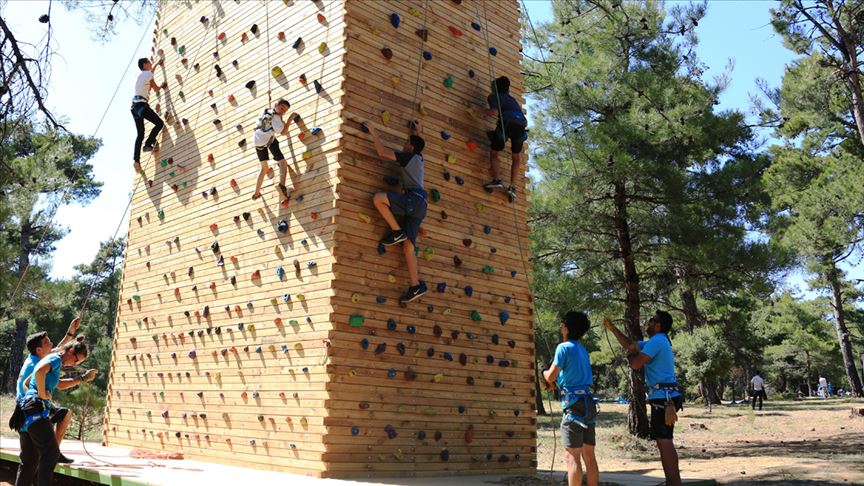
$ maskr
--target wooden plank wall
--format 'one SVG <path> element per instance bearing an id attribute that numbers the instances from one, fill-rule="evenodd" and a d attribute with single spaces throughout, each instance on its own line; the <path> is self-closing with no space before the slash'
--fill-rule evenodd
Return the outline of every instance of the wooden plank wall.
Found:
<path id="1" fill-rule="evenodd" d="M 223 1 L 165 1 L 160 7 L 152 47 L 154 61 L 164 52 L 164 64 L 155 70 L 156 82 L 167 81 L 167 88 L 150 103 L 167 120 L 159 154 L 142 157 L 145 177 L 136 177 L 104 428 L 104 443 L 160 451 L 183 451 L 187 457 L 248 466 L 320 475 L 324 469 L 327 344 L 331 329 L 336 169 L 339 157 L 344 51 L 344 3 L 340 1 Z M 251 201 L 259 166 L 252 141 L 255 120 L 268 104 L 268 88 L 275 100 L 284 96 L 305 121 L 279 140 L 291 168 L 292 197 L 283 204 L 275 188 L 279 171 L 265 180 L 262 199 Z M 221 267 L 210 245 L 217 241 L 225 263 Z M 280 219 L 290 224 L 287 233 L 277 231 Z M 275 79 L 270 72 L 277 65 L 285 74 Z M 291 47 L 299 36 L 304 40 L 300 49 Z M 244 87 L 251 79 L 257 83 L 252 90 Z M 321 135 L 311 135 L 314 127 L 322 128 Z M 224 73 L 217 79 L 215 65 Z M 261 280 L 251 279 L 260 270 Z"/>
<path id="2" fill-rule="evenodd" d="M 534 356 L 532 303 L 527 272 L 527 209 L 522 179 L 518 202 L 511 206 L 502 193 L 486 194 L 480 185 L 488 178 L 488 140 L 485 133 L 494 127 L 495 119 L 466 112 L 467 107 L 484 110 L 491 80 L 489 61 L 495 74 L 509 76 L 516 96 L 522 93 L 519 14 L 516 0 L 430 0 L 427 7 L 425 0 L 347 1 L 347 19 L 344 144 L 340 163 L 337 207 L 330 372 L 326 445 L 327 476 L 350 477 L 532 472 L 536 466 L 533 367 Z M 401 249 L 393 246 L 380 256 L 377 241 L 388 229 L 370 202 L 375 191 L 392 190 L 382 179 L 398 175 L 397 164 L 378 160 L 368 136 L 350 119 L 364 119 L 377 126 L 391 149 L 400 149 L 407 135 L 406 122 L 415 117 L 424 124 L 426 189 L 440 191 L 441 200 L 430 203 L 418 244 L 420 273 L 431 293 L 403 308 L 397 302 L 408 283 Z M 363 326 L 353 327 L 348 324 L 351 315 L 364 316 Z M 503 174 L 509 175 L 509 151 L 502 154 Z M 429 34 L 425 42 L 414 32 L 425 27 Z M 397 29 L 390 22 L 394 12 L 401 19 Z M 502 310 L 510 315 L 505 325 L 498 319 Z M 393 51 L 390 61 L 383 56 L 381 48 Z M 451 89 L 443 84 L 448 75 L 454 80 Z M 478 311 L 483 320 L 472 320 L 471 311 Z M 424 50 L 432 55 L 430 60 L 420 60 Z M 391 116 L 387 124 L 381 117 L 384 110 Z M 466 146 L 471 140 L 479 146 L 473 151 Z M 436 292 L 440 282 L 447 284 L 444 292 Z M 439 132 L 448 131 L 452 138 L 444 140 Z M 423 103 L 425 115 L 418 113 L 418 101 Z M 496 48 L 497 55 L 489 56 L 489 47 Z M 464 263 L 455 267 L 456 256 Z"/>

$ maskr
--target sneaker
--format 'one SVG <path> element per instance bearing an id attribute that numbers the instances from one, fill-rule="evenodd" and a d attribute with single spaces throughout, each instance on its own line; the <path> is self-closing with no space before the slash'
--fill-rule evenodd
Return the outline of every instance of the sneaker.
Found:
<path id="1" fill-rule="evenodd" d="M 489 190 L 499 188 L 503 189 L 504 185 L 501 179 L 494 179 L 482 185 L 484 188 Z"/>
<path id="2" fill-rule="evenodd" d="M 133 165 L 134 169 L 136 173 L 142 173 L 143 171 L 141 164 L 139 162 L 135 162 Z"/>
<path id="3" fill-rule="evenodd" d="M 511 186 L 507 189 L 507 193 L 508 199 L 510 203 L 514 203 L 516 199 L 516 189 L 512 186 Z"/>
<path id="4" fill-rule="evenodd" d="M 146 144 L 142 149 L 143 152 L 151 152 L 154 150 L 154 146 L 149 144 Z"/>
<path id="5" fill-rule="evenodd" d="M 401 303 L 408 303 L 413 301 L 417 299 L 426 293 L 427 293 L 428 289 L 424 281 L 420 281 L 419 285 L 409 287 L 408 289 L 399 299 Z"/>
<path id="6" fill-rule="evenodd" d="M 406 233 L 401 229 L 393 231 L 392 230 L 380 240 L 380 243 L 386 246 L 396 245 L 397 244 L 407 240 L 408 239 Z"/>
<path id="7" fill-rule="evenodd" d="M 69 464 L 74 463 L 74 459 L 69 458 L 64 455 L 61 453 L 58 458 L 57 462 L 63 464 Z"/>
<path id="8" fill-rule="evenodd" d="M 288 188 L 283 184 L 279 184 L 278 187 L 280 191 L 285 198 L 285 199 L 289 199 L 290 198 L 290 194 Z"/>

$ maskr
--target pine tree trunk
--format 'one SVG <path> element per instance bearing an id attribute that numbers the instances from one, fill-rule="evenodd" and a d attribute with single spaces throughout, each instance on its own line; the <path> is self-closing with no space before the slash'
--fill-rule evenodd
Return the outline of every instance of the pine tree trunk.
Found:
<path id="1" fill-rule="evenodd" d="M 9 358 L 5 372 L 2 388 L 4 392 L 10 393 L 14 393 L 16 387 L 18 375 L 23 364 L 28 324 L 26 319 L 15 318 L 15 333 L 12 340 Z"/>
<path id="2" fill-rule="evenodd" d="M 862 390 L 862 385 L 853 356 L 852 348 L 850 338 L 850 334 L 846 326 L 841 285 L 835 267 L 829 272 L 827 276 L 832 288 L 832 302 L 835 316 L 834 323 L 840 349 L 843 360 L 848 382 L 854 396 L 859 397 L 864 396 L 864 390 Z"/>
<path id="3" fill-rule="evenodd" d="M 537 369 L 540 367 L 539 363 L 535 363 L 535 403 L 537 411 L 537 415 L 547 415 L 545 409 L 543 396 L 542 389 L 540 385 L 540 376 L 538 372 L 541 370 Z"/>
<path id="4" fill-rule="evenodd" d="M 614 199 L 615 207 L 614 221 L 616 238 L 619 249 L 619 257 L 622 263 L 625 289 L 625 316 L 627 333 L 633 340 L 642 340 L 643 336 L 640 326 L 640 312 L 639 279 L 635 264 L 635 257 L 633 253 L 627 211 L 626 189 L 623 182 L 616 182 Z M 646 439 L 649 435 L 649 424 L 646 409 L 645 387 L 643 370 L 630 370 L 629 377 L 629 383 L 630 401 L 628 413 L 628 429 L 631 434 Z"/>

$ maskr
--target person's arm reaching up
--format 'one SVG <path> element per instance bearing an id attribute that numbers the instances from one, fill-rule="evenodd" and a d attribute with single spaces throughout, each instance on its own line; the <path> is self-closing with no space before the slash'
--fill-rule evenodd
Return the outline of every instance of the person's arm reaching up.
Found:
<path id="1" fill-rule="evenodd" d="M 396 157 L 395 152 L 385 147 L 380 140 L 378 133 L 374 126 L 368 123 L 367 127 L 369 131 L 374 146 L 378 156 L 386 160 L 393 161 L 397 161 Z"/>

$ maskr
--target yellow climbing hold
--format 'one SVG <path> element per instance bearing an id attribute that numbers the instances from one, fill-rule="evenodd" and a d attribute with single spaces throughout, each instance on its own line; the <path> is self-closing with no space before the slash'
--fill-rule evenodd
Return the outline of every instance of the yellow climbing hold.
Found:
<path id="1" fill-rule="evenodd" d="M 327 49 L 328 46 L 327 46 L 326 42 L 322 42 L 319 46 L 318 49 L 319 53 L 324 53 Z"/>
<path id="2" fill-rule="evenodd" d="M 419 103 L 418 104 L 418 113 L 423 116 L 426 116 L 428 113 L 425 108 L 424 104 L 421 102 Z"/>
<path id="3" fill-rule="evenodd" d="M 275 306 L 278 305 L 278 300 L 275 298 L 271 298 L 270 302 L 272 303 L 270 304 Z"/>
<path id="4" fill-rule="evenodd" d="M 477 211 L 482 213 L 485 209 L 485 205 L 481 203 L 477 202 L 474 206 Z"/>
<path id="5" fill-rule="evenodd" d="M 396 452 L 393 453 L 394 458 L 396 458 L 400 462 L 404 460 L 404 456 L 401 450 L 402 449 L 397 449 Z"/>
<path id="6" fill-rule="evenodd" d="M 423 255 L 426 260 L 429 261 L 435 256 L 435 249 L 431 247 L 428 247 L 424 249 Z"/>
<path id="7" fill-rule="evenodd" d="M 398 85 L 401 79 L 399 76 L 393 75 L 389 77 L 389 79 L 392 86 L 395 87 Z"/>
<path id="8" fill-rule="evenodd" d="M 370 24 L 370 31 L 372 34 L 377 36 L 380 35 L 380 29 L 377 25 L 373 24 Z"/>
<path id="9" fill-rule="evenodd" d="M 442 314 L 446 315 L 450 315 L 452 313 L 452 309 L 448 307 L 449 308 L 445 308 L 442 312 Z"/>
<path id="10" fill-rule="evenodd" d="M 469 107 L 465 109 L 465 111 L 471 118 L 476 120 L 477 118 L 477 114 L 475 110 L 473 108 Z"/>
<path id="11" fill-rule="evenodd" d="M 349 375 L 353 377 L 357 375 L 357 369 L 355 368 L 351 368 L 349 371 Z"/>
<path id="12" fill-rule="evenodd" d="M 391 273 L 390 272 L 387 276 L 388 282 L 393 283 L 397 282 L 395 281 L 397 280 L 395 275 Z"/>
<path id="13" fill-rule="evenodd" d="M 311 158 L 312 154 L 312 152 L 310 151 L 305 151 L 302 156 L 303 161 L 304 160 L 307 160 Z"/>
<path id="14" fill-rule="evenodd" d="M 360 300 L 360 294 L 355 292 L 355 293 L 352 294 L 351 299 L 352 303 L 358 303 Z"/>
<path id="15" fill-rule="evenodd" d="M 265 212 L 263 208 L 258 208 L 257 211 L 258 212 L 260 216 L 264 217 L 265 216 Z"/>
<path id="16" fill-rule="evenodd" d="M 302 301 L 300 302 L 305 301 L 305 297 L 304 294 L 297 294 L 296 296 L 297 300 Z"/>
<path id="17" fill-rule="evenodd" d="M 432 416 L 437 415 L 437 414 L 436 410 L 432 407 L 430 406 L 426 406 L 428 407 L 424 407 L 421 411 L 423 415 Z"/>
<path id="18" fill-rule="evenodd" d="M 454 154 L 448 154 L 447 157 L 447 162 L 451 164 L 455 164 L 457 160 L 456 155 Z"/>
<path id="19" fill-rule="evenodd" d="M 357 215 L 358 219 L 364 222 L 365 223 L 370 224 L 372 220 L 370 216 L 362 212 L 358 212 Z"/>
<path id="20" fill-rule="evenodd" d="M 386 111 L 382 111 L 380 117 L 381 115 L 382 122 L 385 124 L 389 123 L 391 116 L 389 112 L 389 111 L 384 110 Z"/>
<path id="21" fill-rule="evenodd" d="M 409 14 L 413 16 L 418 17 L 420 16 L 420 11 L 413 7 L 409 9 Z"/>
<path id="22" fill-rule="evenodd" d="M 296 351 L 298 351 L 299 352 L 303 350 L 303 347 L 302 343 L 295 343 L 294 347 Z"/>
<path id="23" fill-rule="evenodd" d="M 271 69 L 271 73 L 274 78 L 278 78 L 284 74 L 282 70 L 279 66 L 276 66 Z"/>
<path id="24" fill-rule="evenodd" d="M 306 417 L 304 417 L 300 419 L 300 424 L 304 427 L 306 427 L 308 425 L 308 421 Z"/>
<path id="25" fill-rule="evenodd" d="M 272 344 L 271 343 L 268 347 L 268 350 L 272 352 L 276 351 L 275 350 L 275 346 Z"/>
<path id="26" fill-rule="evenodd" d="M 433 381 L 436 383 L 440 383 L 442 380 L 444 376 L 444 373 L 436 373 L 433 378 Z"/>
<path id="27" fill-rule="evenodd" d="M 282 253 L 281 247 L 277 245 L 274 249 L 274 252 L 278 255 Z"/>
<path id="28" fill-rule="evenodd" d="M 495 410 L 491 409 L 488 412 L 489 417 L 497 417 L 497 413 Z"/>

